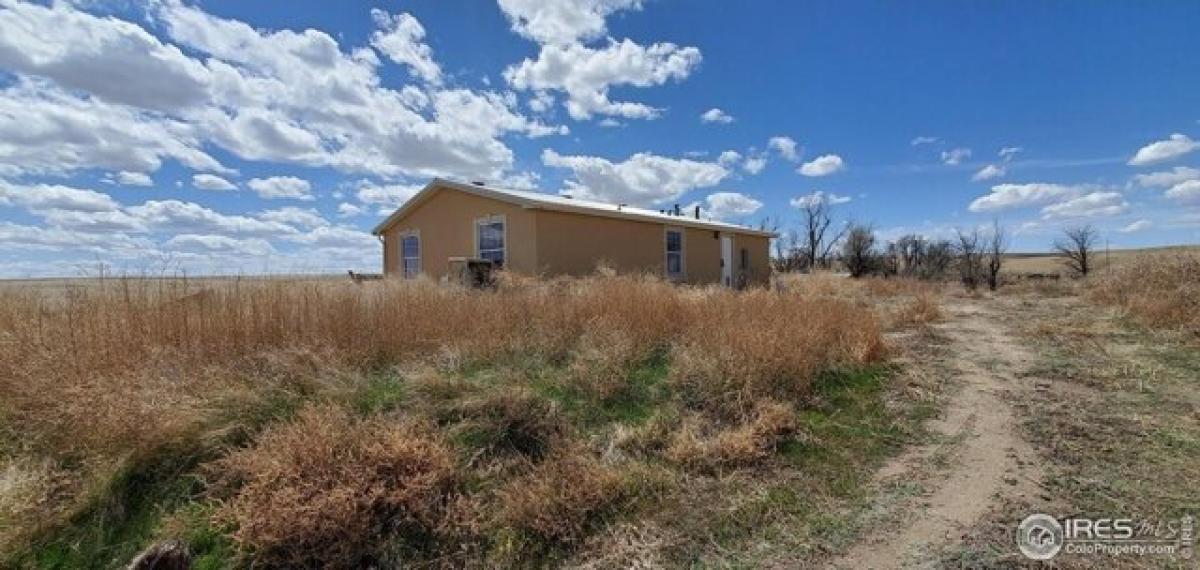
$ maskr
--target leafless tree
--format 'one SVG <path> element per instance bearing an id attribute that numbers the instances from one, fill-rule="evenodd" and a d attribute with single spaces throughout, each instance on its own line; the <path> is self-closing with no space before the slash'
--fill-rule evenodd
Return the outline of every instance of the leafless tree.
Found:
<path id="1" fill-rule="evenodd" d="M 833 249 L 848 229 L 845 225 L 839 230 L 833 227 L 833 215 L 832 205 L 822 197 L 814 196 L 807 200 L 801 209 L 802 223 L 799 247 L 801 252 L 806 258 L 804 264 L 810 271 L 819 265 L 826 265 Z"/>
<path id="2" fill-rule="evenodd" d="M 800 248 L 797 245 L 799 241 L 799 234 L 794 228 L 780 233 L 782 234 L 774 240 L 775 255 L 774 262 L 776 270 L 782 272 L 787 272 L 798 271 L 802 269 L 802 262 L 808 258 L 800 252 Z"/>
<path id="3" fill-rule="evenodd" d="M 969 232 L 957 230 L 957 241 L 958 265 L 962 284 L 969 290 L 975 290 L 981 282 L 983 277 L 983 249 L 979 230 L 976 228 Z"/>
<path id="4" fill-rule="evenodd" d="M 1005 228 L 999 224 L 998 220 L 994 219 L 987 245 L 986 276 L 989 289 L 995 291 L 999 284 L 999 276 L 1003 262 L 1003 258 L 1008 249 L 1008 237 Z"/>
<path id="5" fill-rule="evenodd" d="M 842 242 L 842 260 L 851 276 L 857 278 L 870 273 L 878 267 L 879 261 L 875 246 L 876 239 L 872 228 L 866 225 L 850 224 Z"/>
<path id="6" fill-rule="evenodd" d="M 949 269 L 955 258 L 954 246 L 951 242 L 944 240 L 931 240 L 916 234 L 908 234 L 897 239 L 890 247 L 895 258 L 896 272 L 901 275 L 929 280 L 943 277 Z"/>
<path id="7" fill-rule="evenodd" d="M 1080 226 L 1075 226 L 1064 229 L 1065 238 L 1056 240 L 1053 245 L 1053 249 L 1064 258 L 1064 264 L 1078 275 L 1086 277 L 1092 268 L 1093 255 L 1100 239 L 1099 233 L 1091 224 Z"/>

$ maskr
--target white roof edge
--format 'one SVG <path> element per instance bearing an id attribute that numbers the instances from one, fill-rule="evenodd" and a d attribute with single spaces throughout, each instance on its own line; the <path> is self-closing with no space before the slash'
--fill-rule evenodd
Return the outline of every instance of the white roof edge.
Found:
<path id="1" fill-rule="evenodd" d="M 434 178 L 425 187 L 379 224 L 372 229 L 372 235 L 379 235 L 432 194 L 436 189 L 444 187 L 483 197 L 516 204 L 526 208 L 550 210 L 612 218 L 730 232 L 767 237 L 778 237 L 775 233 L 729 223 L 696 219 L 691 217 L 669 215 L 643 209 L 596 202 L 584 201 L 536 192 L 496 188 L 472 183 L 464 183 L 441 178 Z"/>

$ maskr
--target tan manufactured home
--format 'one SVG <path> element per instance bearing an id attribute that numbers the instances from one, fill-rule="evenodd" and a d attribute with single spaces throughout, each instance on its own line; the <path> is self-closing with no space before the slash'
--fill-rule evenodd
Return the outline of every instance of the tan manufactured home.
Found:
<path id="1" fill-rule="evenodd" d="M 581 200 L 555 195 L 435 179 L 372 231 L 383 241 L 384 271 L 387 276 L 409 278 L 425 275 L 438 280 L 447 276 L 454 260 L 467 258 L 486 259 L 508 270 L 531 275 L 587 275 L 602 263 L 620 272 L 651 272 L 679 282 L 698 284 L 717 283 L 732 286 L 767 283 L 770 275 L 769 241 L 773 234 L 732 224 L 701 219 L 697 213 L 691 216 Z"/>

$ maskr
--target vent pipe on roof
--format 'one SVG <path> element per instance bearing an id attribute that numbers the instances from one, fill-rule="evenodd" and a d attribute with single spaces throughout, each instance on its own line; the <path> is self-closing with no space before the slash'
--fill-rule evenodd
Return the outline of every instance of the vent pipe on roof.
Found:
<path id="1" fill-rule="evenodd" d="M 471 182 L 473 185 L 482 187 L 486 184 L 482 181 L 476 180 Z"/>
<path id="2" fill-rule="evenodd" d="M 701 206 L 697 205 L 694 208 L 694 218 L 697 220 L 701 219 L 700 218 L 700 207 Z"/>
<path id="3" fill-rule="evenodd" d="M 628 205 L 624 203 L 619 203 L 617 209 L 618 207 L 618 211 L 620 211 L 625 207 Z"/>
<path id="4" fill-rule="evenodd" d="M 681 214 L 680 206 L 678 203 L 674 204 L 674 210 L 673 214 L 676 216 L 680 216 Z"/>

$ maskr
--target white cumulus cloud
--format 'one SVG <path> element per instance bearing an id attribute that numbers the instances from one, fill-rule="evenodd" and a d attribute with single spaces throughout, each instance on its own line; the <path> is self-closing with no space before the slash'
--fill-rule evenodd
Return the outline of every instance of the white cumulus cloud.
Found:
<path id="1" fill-rule="evenodd" d="M 148 2 L 149 20 L 166 35 L 160 40 L 137 23 L 110 16 L 98 17 L 81 10 L 93 4 L 64 2 L 44 6 L 33 3 L 6 3 L 0 13 L 0 67 L 17 78 L 0 89 L 0 142 L 0 175 L 64 174 L 83 169 L 153 173 L 168 159 L 197 171 L 225 175 L 233 174 L 204 151 L 211 145 L 242 159 L 283 162 L 385 176 L 448 176 L 502 179 L 513 166 L 513 152 L 501 139 L 512 133 L 537 136 L 566 132 L 521 115 L 515 95 L 506 92 L 443 88 L 435 82 L 440 68 L 424 42 L 424 28 L 410 15 L 375 14 L 380 27 L 371 35 L 375 48 L 412 69 L 425 82 L 390 87 L 379 77 L 380 58 L 370 46 L 344 46 L 323 30 L 257 29 L 241 21 L 213 16 L 196 6 L 175 2 Z"/>
<path id="2" fill-rule="evenodd" d="M 261 220 L 283 223 L 296 227 L 311 228 L 324 227 L 330 225 L 328 221 L 320 215 L 318 211 L 312 208 L 300 208 L 291 206 L 263 211 L 256 216 Z"/>
<path id="3" fill-rule="evenodd" d="M 743 170 L 752 175 L 759 174 L 767 166 L 768 160 L 766 155 L 747 156 L 742 165 Z"/>
<path id="4" fill-rule="evenodd" d="M 118 185 L 127 186 L 149 187 L 154 185 L 153 179 L 147 174 L 142 172 L 120 171 L 105 180 Z"/>
<path id="5" fill-rule="evenodd" d="M 719 108 L 712 108 L 705 112 L 700 117 L 702 122 L 707 123 L 715 123 L 728 124 L 734 122 L 734 118 Z"/>
<path id="6" fill-rule="evenodd" d="M 110 195 L 96 191 L 52 184 L 21 185 L 0 181 L 0 205 L 18 205 L 34 212 L 55 210 L 89 212 L 104 212 L 117 210 L 119 205 Z"/>
<path id="7" fill-rule="evenodd" d="M 236 185 L 221 177 L 210 174 L 197 174 L 192 176 L 192 185 L 196 188 L 204 190 L 219 191 L 226 191 L 238 189 Z"/>
<path id="8" fill-rule="evenodd" d="M 841 171 L 845 169 L 845 165 L 843 160 L 840 156 L 833 154 L 828 154 L 817 157 L 813 160 L 802 165 L 798 170 L 800 174 L 810 177 L 820 177 L 830 175 Z"/>
<path id="9" fill-rule="evenodd" d="M 641 0 L 561 0 L 552 2 L 541 0 L 499 0 L 499 6 L 510 22 L 513 30 L 526 38 L 545 44 L 564 45 L 599 38 L 606 33 L 606 17 L 619 10 L 640 9 Z"/>
<path id="10" fill-rule="evenodd" d="M 1109 217 L 1125 213 L 1131 208 L 1119 192 L 1094 192 L 1043 207 L 1042 212 L 1044 218 L 1072 218 Z"/>
<path id="11" fill-rule="evenodd" d="M 255 178 L 246 183 L 248 187 L 264 199 L 286 199 L 313 200 L 315 196 L 311 195 L 311 184 L 305 180 L 290 176 L 276 176 L 267 178 Z"/>
<path id="12" fill-rule="evenodd" d="M 1133 176 L 1133 182 L 1138 185 L 1145 188 L 1160 187 L 1170 187 L 1185 181 L 1200 179 L 1200 169 L 1183 166 L 1177 166 L 1171 170 L 1137 175 Z"/>
<path id="13" fill-rule="evenodd" d="M 1200 148 L 1200 143 L 1183 134 L 1177 133 L 1171 135 L 1165 140 L 1157 141 L 1140 148 L 1127 163 L 1132 166 L 1145 166 L 1167 161 L 1177 158 Z"/>
<path id="14" fill-rule="evenodd" d="M 763 207 L 762 202 L 747 195 L 735 192 L 716 192 L 707 196 L 702 203 L 697 204 L 701 207 L 701 215 L 718 220 L 734 220 L 738 218 L 751 215 Z"/>
<path id="15" fill-rule="evenodd" d="M 355 196 L 361 203 L 373 206 L 381 213 L 388 213 L 392 210 L 398 209 L 401 205 L 419 192 L 424 187 L 420 185 L 396 184 L 377 184 L 367 181 L 360 181 Z"/>
<path id="16" fill-rule="evenodd" d="M 614 162 L 600 157 L 561 155 L 549 148 L 542 153 L 542 161 L 546 166 L 569 169 L 573 177 L 566 181 L 564 192 L 580 198 L 644 206 L 660 204 L 679 197 L 690 190 L 711 187 L 719 183 L 729 175 L 729 170 L 717 163 L 664 157 L 648 153 L 637 153 L 622 162 Z"/>
<path id="17" fill-rule="evenodd" d="M 987 212 L 1013 208 L 1025 207 L 1042 205 L 1059 200 L 1075 198 L 1082 193 L 1082 187 L 1048 183 L 1030 183 L 1026 184 L 1002 184 L 991 187 L 991 192 L 973 200 L 968 209 L 972 212 Z"/>
<path id="18" fill-rule="evenodd" d="M 382 9 L 371 9 L 371 15 L 379 29 L 371 34 L 371 45 L 396 63 L 409 66 L 412 73 L 431 83 L 439 83 L 441 79 L 441 69 L 433 58 L 432 49 L 424 43 L 425 29 L 417 19 L 408 13 L 390 14 Z"/>
<path id="19" fill-rule="evenodd" d="M 793 163 L 799 160 L 798 145 L 796 141 L 790 137 L 784 136 L 773 136 L 768 141 L 768 148 L 772 149 L 778 152 L 782 158 Z"/>
<path id="20" fill-rule="evenodd" d="M 631 119 L 649 119 L 658 117 L 661 110 L 642 103 L 610 100 L 609 89 L 615 86 L 649 87 L 687 78 L 701 61 L 701 53 L 696 47 L 681 47 L 671 43 L 656 43 L 646 47 L 627 39 L 621 41 L 611 40 L 604 47 L 594 48 L 579 44 L 557 45 L 543 45 L 536 59 L 526 59 L 504 70 L 504 77 L 516 90 L 561 91 L 566 95 L 565 105 L 570 116 L 577 120 L 586 120 L 597 114 L 616 116 Z"/>
<path id="21" fill-rule="evenodd" d="M 983 181 L 1003 177 L 1006 173 L 1006 169 L 1002 166 L 989 164 L 984 167 L 974 174 L 972 178 L 973 181 Z"/>
<path id="22" fill-rule="evenodd" d="M 960 147 L 941 152 L 941 159 L 944 164 L 951 165 L 957 165 L 970 158 L 973 154 L 970 148 Z"/>
<path id="23" fill-rule="evenodd" d="M 1167 198 L 1182 202 L 1200 202 L 1200 180 L 1187 180 L 1174 185 L 1164 193 Z"/>
<path id="24" fill-rule="evenodd" d="M 789 201 L 790 205 L 796 208 L 806 208 L 818 204 L 823 204 L 836 205 L 850 202 L 852 198 L 822 191 L 816 191 L 810 194 L 794 198 Z"/>

